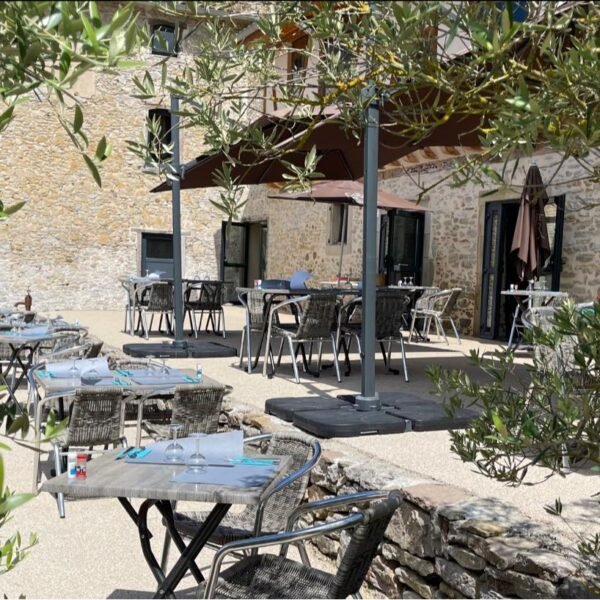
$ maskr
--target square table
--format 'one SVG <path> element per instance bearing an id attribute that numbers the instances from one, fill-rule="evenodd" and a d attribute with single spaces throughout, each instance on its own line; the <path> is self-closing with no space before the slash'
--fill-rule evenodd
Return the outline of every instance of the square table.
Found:
<path id="1" fill-rule="evenodd" d="M 195 372 L 190 369 L 170 369 L 169 373 L 174 375 L 156 379 L 149 377 L 143 372 L 135 370 L 123 370 L 110 371 L 113 384 L 120 389 L 129 391 L 139 398 L 136 428 L 136 445 L 140 446 L 144 398 L 153 393 L 169 393 L 174 392 L 177 385 L 194 385 L 209 388 L 225 389 L 224 385 L 209 377 L 204 375 L 201 382 L 195 381 Z M 37 489 L 40 453 L 42 404 L 53 399 L 74 396 L 77 390 L 85 386 L 80 377 L 57 377 L 41 376 L 40 370 L 33 370 L 33 378 L 37 388 L 43 390 L 44 398 L 40 403 L 39 396 L 35 388 L 29 391 L 33 396 L 33 412 L 35 427 L 34 443 L 35 451 L 34 458 L 33 487 L 34 493 Z M 100 380 L 99 385 L 110 387 L 111 378 Z M 130 397 L 127 401 L 136 403 L 135 397 Z"/>
<path id="2" fill-rule="evenodd" d="M 61 493 L 77 498 L 103 497 L 117 499 L 137 526 L 143 555 L 158 583 L 156 598 L 174 597 L 174 591 L 189 568 L 198 583 L 204 579 L 194 561 L 228 511 L 232 504 L 257 505 L 264 494 L 269 492 L 283 477 L 292 461 L 288 456 L 279 457 L 279 463 L 273 467 L 275 474 L 271 480 L 254 487 L 182 483 L 171 482 L 174 476 L 186 470 L 184 465 L 139 464 L 116 460 L 117 449 L 88 462 L 87 478 L 82 480 L 72 479 L 65 473 L 44 483 L 41 490 L 54 494 Z M 152 507 L 156 507 L 163 517 L 170 535 L 182 554 L 170 572 L 165 574 L 152 551 L 150 544 L 151 533 L 148 527 L 147 514 Z M 187 546 L 175 528 L 172 501 L 195 501 L 215 504 L 212 511 Z M 137 512 L 130 502 L 130 498 L 142 498 L 143 502 Z"/>
<path id="3" fill-rule="evenodd" d="M 17 401 L 15 393 L 21 382 L 26 376 L 33 363 L 33 359 L 41 343 L 52 340 L 56 334 L 49 328 L 46 332 L 32 329 L 30 331 L 26 328 L 17 333 L 10 330 L 0 330 L 0 344 L 7 344 L 11 351 L 11 356 L 5 370 L 0 372 L 0 383 L 4 384 L 11 399 L 19 410 L 20 406 Z M 15 372 L 12 385 L 8 385 L 7 377 L 13 368 Z M 16 378 L 16 369 L 20 367 L 21 371 L 20 377 Z M 21 358 L 23 353 L 27 353 L 25 359 Z"/>

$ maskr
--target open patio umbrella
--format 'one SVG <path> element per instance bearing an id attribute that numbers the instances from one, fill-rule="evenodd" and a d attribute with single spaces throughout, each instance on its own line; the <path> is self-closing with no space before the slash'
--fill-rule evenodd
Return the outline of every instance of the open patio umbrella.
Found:
<path id="1" fill-rule="evenodd" d="M 310 201 L 322 203 L 360 206 L 364 206 L 364 191 L 363 184 L 355 181 L 327 181 L 314 184 L 309 190 L 303 192 L 271 194 L 268 198 L 277 199 L 303 201 Z M 390 210 L 396 209 L 407 211 L 426 212 L 431 211 L 413 201 L 404 199 L 392 193 L 377 189 L 377 209 Z M 342 274 L 344 246 L 343 242 L 340 246 L 340 255 L 338 277 Z M 342 223 L 341 239 L 345 241 L 346 235 L 347 219 L 343 218 Z"/>
<path id="2" fill-rule="evenodd" d="M 288 116 L 263 117 L 249 127 L 259 127 L 274 140 L 277 147 L 289 150 L 283 159 L 289 164 L 303 166 L 308 152 L 314 147 L 320 159 L 316 167 L 326 180 L 354 180 L 364 177 L 363 261 L 362 287 L 363 307 L 361 393 L 356 398 L 356 406 L 361 411 L 380 411 L 381 403 L 375 388 L 375 315 L 377 256 L 377 191 L 378 169 L 419 149 L 436 146 L 478 146 L 481 118 L 476 115 L 442 115 L 437 125 L 425 129 L 418 140 L 406 136 L 401 125 L 393 117 L 393 108 L 398 106 L 398 97 L 391 108 L 366 89 L 369 101 L 364 113 L 365 124 L 358 141 L 345 130 L 336 110 L 318 113 L 319 122 L 308 130 L 313 119 L 292 119 Z M 178 218 L 179 190 L 214 186 L 214 171 L 231 165 L 230 156 L 237 156 L 244 164 L 235 164 L 231 174 L 240 186 L 284 181 L 289 168 L 280 157 L 259 158 L 257 149 L 242 143 L 216 154 L 201 156 L 180 168 L 176 160 L 172 161 L 181 175 L 173 181 L 168 181 L 151 190 L 157 192 L 172 189 L 175 209 L 174 220 Z M 408 110 L 422 110 L 427 106 L 436 106 L 439 112 L 443 112 L 443 99 L 433 90 L 420 90 L 402 97 L 402 104 Z M 180 279 L 180 266 L 175 265 L 175 285 Z M 176 311 L 176 338 L 180 328 Z M 179 239 L 174 234 L 174 244 L 180 243 Z M 380 117 L 384 124 L 380 128 Z"/>
<path id="3" fill-rule="evenodd" d="M 549 199 L 542 178 L 538 165 L 532 164 L 527 172 L 526 179 L 521 196 L 520 205 L 511 248 L 511 252 L 516 252 L 517 270 L 519 278 L 523 281 L 530 280 L 534 277 L 539 277 L 546 261 L 552 253 L 550 246 L 544 209 Z"/>

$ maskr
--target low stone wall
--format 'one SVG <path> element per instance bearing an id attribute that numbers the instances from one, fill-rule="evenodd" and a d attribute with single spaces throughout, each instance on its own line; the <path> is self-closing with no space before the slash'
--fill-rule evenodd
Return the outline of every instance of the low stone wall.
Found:
<path id="1" fill-rule="evenodd" d="M 600 588 L 599 577 L 574 549 L 560 544 L 542 525 L 531 522 L 515 508 L 491 498 L 479 498 L 458 487 L 442 484 L 405 471 L 381 461 L 345 452 L 325 450 L 320 462 L 312 472 L 307 493 L 307 501 L 369 489 L 399 489 L 403 499 L 386 532 L 386 538 L 368 574 L 366 596 L 383 595 L 392 598 L 451 598 L 504 597 L 527 598 L 595 598 L 591 590 Z M 249 435 L 288 428 L 287 424 L 235 403 L 225 405 L 220 421 L 223 429 L 242 427 Z M 339 561 L 350 536 L 346 532 L 316 539 L 313 550 L 333 561 Z M 307 524 L 317 524 L 330 516 L 318 513 L 307 520 Z"/>

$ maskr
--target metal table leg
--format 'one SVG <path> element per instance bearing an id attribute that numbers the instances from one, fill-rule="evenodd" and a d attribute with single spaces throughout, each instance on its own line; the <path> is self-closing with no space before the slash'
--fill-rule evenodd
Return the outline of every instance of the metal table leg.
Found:
<path id="1" fill-rule="evenodd" d="M 175 598 L 174 591 L 189 569 L 198 583 L 204 580 L 202 574 L 195 563 L 196 558 L 228 511 L 231 505 L 222 503 L 215 505 L 210 514 L 193 537 L 187 547 L 175 528 L 171 503 L 167 500 L 155 500 L 149 499 L 144 501 L 137 513 L 127 498 L 117 498 L 137 526 L 144 557 L 151 571 L 158 583 L 158 587 L 154 598 Z M 148 527 L 147 518 L 149 510 L 155 505 L 165 520 L 169 532 L 175 544 L 181 552 L 181 556 L 169 573 L 165 574 L 151 549 L 150 542 L 152 535 Z"/>

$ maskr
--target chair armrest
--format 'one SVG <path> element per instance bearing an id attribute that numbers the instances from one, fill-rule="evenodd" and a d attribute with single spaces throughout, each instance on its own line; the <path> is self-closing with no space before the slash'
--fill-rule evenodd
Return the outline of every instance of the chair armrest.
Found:
<path id="1" fill-rule="evenodd" d="M 292 513 L 288 519 L 286 531 L 291 531 L 299 518 L 304 514 L 315 511 L 326 509 L 338 508 L 350 504 L 354 504 L 387 498 L 391 491 L 385 491 L 373 490 L 337 497 L 329 498 L 313 502 L 300 505 Z"/>
<path id="2" fill-rule="evenodd" d="M 214 593 L 223 560 L 231 553 L 279 545 L 285 545 L 318 537 L 336 531 L 353 527 L 361 523 L 364 517 L 362 513 L 357 513 L 335 521 L 309 528 L 283 533 L 260 536 L 230 543 L 223 546 L 217 551 L 214 557 L 204 594 L 204 598 L 212 598 Z"/>
<path id="3" fill-rule="evenodd" d="M 309 461 L 308 461 L 298 469 L 289 474 L 280 481 L 274 486 L 267 493 L 263 494 L 257 507 L 255 525 L 255 536 L 259 533 L 262 523 L 263 515 L 266 503 L 272 495 L 280 491 L 302 477 L 307 473 L 311 471 L 320 459 L 321 455 L 321 448 L 320 443 L 316 440 L 312 440 L 311 445 L 313 450 L 313 454 Z"/>

